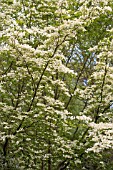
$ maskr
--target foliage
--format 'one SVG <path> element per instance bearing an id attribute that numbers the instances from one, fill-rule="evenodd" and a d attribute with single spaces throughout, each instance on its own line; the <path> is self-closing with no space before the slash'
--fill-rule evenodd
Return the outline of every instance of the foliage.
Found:
<path id="1" fill-rule="evenodd" d="M 113 15 L 113 5 L 112 0 L 78 0 L 25 0 L 8 0 L 6 1 L 2 0 L 1 3 L 0 23 L 1 23 L 0 29 L 1 33 L 0 42 L 0 116 L 1 123 L 0 128 L 0 163 L 1 169 L 21 169 L 30 170 L 35 169 L 40 170 L 51 170 L 76 169 L 82 170 L 107 169 L 107 166 L 110 167 L 109 156 L 112 152 L 113 142 L 113 126 L 112 124 L 113 114 L 112 104 L 113 98 L 113 25 L 112 21 Z"/>

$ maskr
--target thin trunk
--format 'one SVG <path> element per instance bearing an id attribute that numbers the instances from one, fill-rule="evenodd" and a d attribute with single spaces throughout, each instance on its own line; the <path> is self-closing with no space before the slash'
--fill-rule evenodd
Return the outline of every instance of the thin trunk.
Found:
<path id="1" fill-rule="evenodd" d="M 42 158 L 41 169 L 42 170 L 44 170 L 44 160 Z"/>
<path id="2" fill-rule="evenodd" d="M 48 152 L 49 156 L 48 161 L 48 170 L 52 170 L 51 165 L 51 155 L 50 157 L 51 151 L 51 143 L 49 139 L 48 148 Z"/>
<path id="3" fill-rule="evenodd" d="M 3 148 L 3 157 L 4 155 L 3 160 L 3 164 L 5 165 L 7 161 L 6 159 L 7 155 L 8 142 L 8 138 L 6 136 L 5 142 Z"/>

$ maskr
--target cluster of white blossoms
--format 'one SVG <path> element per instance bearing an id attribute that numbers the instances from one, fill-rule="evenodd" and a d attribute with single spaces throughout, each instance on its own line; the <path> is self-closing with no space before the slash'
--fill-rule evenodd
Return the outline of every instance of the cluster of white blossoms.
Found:
<path id="1" fill-rule="evenodd" d="M 96 123 L 93 122 L 88 125 L 92 128 L 93 128 L 93 131 L 90 131 L 89 134 L 92 138 L 92 140 L 94 143 L 93 147 L 89 148 L 88 148 L 86 152 L 93 151 L 93 152 L 97 152 L 97 153 L 104 150 L 104 149 L 108 149 L 112 147 L 113 147 L 113 124 L 111 123 L 105 123 L 101 122 L 96 124 Z"/>
<path id="2" fill-rule="evenodd" d="M 0 36 L 0 63 L 0 113 L 1 123 L 0 127 L 1 131 L 0 134 L 2 145 L 0 148 L 4 164 L 5 166 L 11 158 L 17 161 L 17 165 L 22 169 L 48 169 L 54 168 L 61 169 L 68 164 L 73 169 L 82 163 L 81 154 L 87 152 L 92 151 L 97 152 L 113 146 L 113 131 L 111 102 L 113 99 L 113 66 L 112 60 L 113 42 L 112 38 L 113 28 L 106 28 L 105 32 L 106 34 L 105 38 L 96 39 L 95 32 L 97 21 L 105 17 L 109 14 L 109 18 L 112 14 L 112 0 L 79 0 L 57 0 L 48 0 L 36 1 L 30 0 L 26 1 L 18 0 L 1 2 L 2 10 L 0 14 L 1 31 Z M 88 79 L 86 85 L 82 84 L 85 78 Z M 93 56 L 89 56 L 92 52 L 94 55 L 94 62 Z M 88 144 L 88 148 L 86 150 L 86 144 Z M 90 64 L 92 68 L 90 73 Z M 89 27 L 93 27 L 92 31 Z M 94 38 L 92 35 L 94 32 Z"/>

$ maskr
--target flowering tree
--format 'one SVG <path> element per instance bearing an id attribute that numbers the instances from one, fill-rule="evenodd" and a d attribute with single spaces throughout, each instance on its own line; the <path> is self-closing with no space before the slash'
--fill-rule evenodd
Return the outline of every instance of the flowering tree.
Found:
<path id="1" fill-rule="evenodd" d="M 24 169 L 29 170 L 34 169 L 45 170 L 81 169 L 94 168 L 98 165 L 98 168 L 106 168 L 102 159 L 102 155 L 105 150 L 112 149 L 113 141 L 112 108 L 113 92 L 112 88 L 113 84 L 113 78 L 112 74 L 113 70 L 112 64 L 113 50 L 113 25 L 112 21 L 113 15 L 113 7 L 112 0 L 101 1 L 81 0 L 82 1 L 74 0 L 50 0 L 44 0 L 40 1 L 36 0 L 20 0 L 16 1 L 10 0 L 6 2 L 2 0 L 1 5 L 1 14 L 0 18 L 1 26 L 0 28 L 1 32 L 0 45 L 1 43 L 0 62 L 0 109 L 1 129 L 0 163 L 1 169 L 9 168 L 10 169 Z M 92 159 L 96 161 L 91 163 Z"/>

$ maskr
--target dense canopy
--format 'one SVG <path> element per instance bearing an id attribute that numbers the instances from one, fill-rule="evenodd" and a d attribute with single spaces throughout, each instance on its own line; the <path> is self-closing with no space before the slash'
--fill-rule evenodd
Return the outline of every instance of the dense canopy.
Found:
<path id="1" fill-rule="evenodd" d="M 3 170 L 87 170 L 112 170 L 113 136 L 113 0 L 20 0 L 1 0 L 0 5 L 0 123 L 0 169 Z"/>

